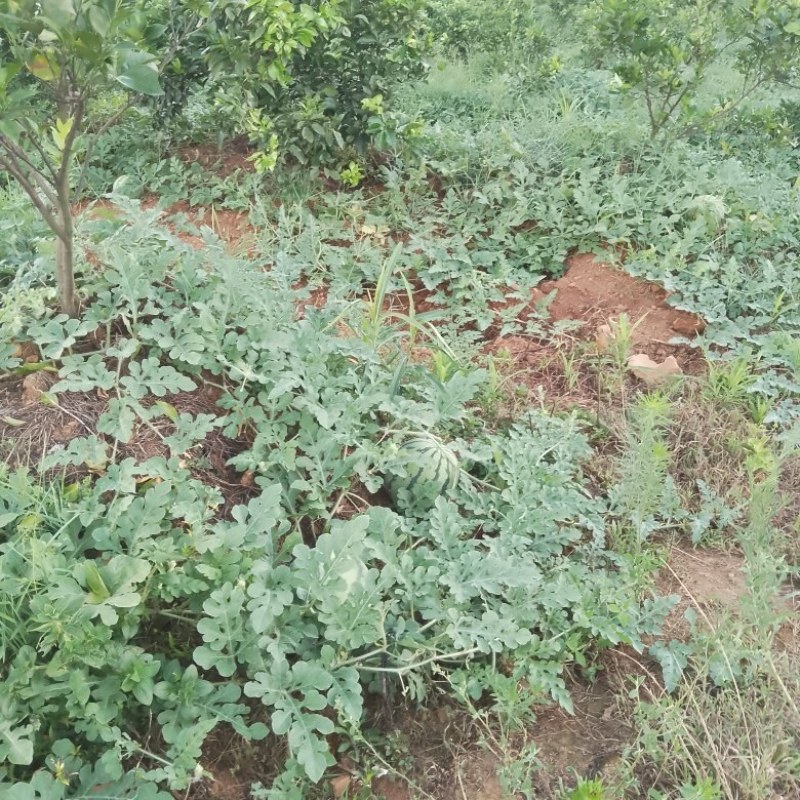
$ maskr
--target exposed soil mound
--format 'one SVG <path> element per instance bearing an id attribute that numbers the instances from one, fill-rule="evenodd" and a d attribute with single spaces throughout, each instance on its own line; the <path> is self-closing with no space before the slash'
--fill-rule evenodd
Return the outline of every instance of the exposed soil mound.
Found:
<path id="1" fill-rule="evenodd" d="M 696 315 L 670 307 L 667 303 L 668 292 L 657 284 L 635 278 L 596 259 L 592 254 L 577 254 L 567 261 L 568 269 L 564 276 L 555 281 L 546 281 L 538 287 L 540 291 L 547 293 L 555 289 L 557 293 L 549 308 L 552 321 L 575 320 L 585 323 L 580 333 L 588 337 L 593 336 L 599 326 L 626 314 L 634 328 L 632 339 L 636 350 L 661 359 L 673 354 L 684 363 L 692 359 L 690 348 L 669 343 L 675 337 L 691 337 L 705 330 L 705 321 Z"/>
<path id="2" fill-rule="evenodd" d="M 199 228 L 208 227 L 235 252 L 246 252 L 252 247 L 255 236 L 255 230 L 250 222 L 248 213 L 238 211 L 202 206 L 191 206 L 186 200 L 174 204 L 164 211 L 162 222 L 165 227 L 185 241 L 199 248 L 203 246 L 203 239 L 199 232 Z M 74 211 L 79 214 L 86 213 L 95 218 L 117 218 L 121 212 L 112 202 L 104 198 L 82 202 L 75 204 Z M 143 209 L 153 209 L 158 203 L 158 198 L 151 194 L 140 201 Z"/>
<path id="3" fill-rule="evenodd" d="M 189 165 L 196 163 L 201 165 L 204 169 L 222 178 L 226 178 L 238 171 L 249 173 L 256 170 L 250 157 L 253 151 L 249 146 L 246 139 L 240 138 L 233 141 L 228 142 L 224 150 L 213 144 L 194 145 L 177 150 L 177 155 L 184 164 Z"/>
<path id="4" fill-rule="evenodd" d="M 200 206 L 192 206 L 184 200 L 171 206 L 166 212 L 167 218 L 173 218 L 182 214 L 186 216 L 189 227 L 188 231 L 178 231 L 181 238 L 193 244 L 202 245 L 202 239 L 192 232 L 193 229 L 207 227 L 214 231 L 216 235 L 237 252 L 246 252 L 252 247 L 255 236 L 255 232 L 247 213 L 238 211 Z M 143 205 L 147 208 L 157 203 L 154 198 L 149 198 Z M 168 227 L 175 231 L 174 220 L 169 220 Z"/>
<path id="5" fill-rule="evenodd" d="M 662 569 L 657 583 L 659 593 L 665 596 L 676 595 L 680 600 L 669 615 L 664 628 L 664 639 L 688 640 L 690 632 L 684 613 L 690 607 L 705 620 L 713 623 L 719 612 L 735 612 L 748 593 L 743 556 L 737 553 L 711 549 L 690 550 L 674 546 L 671 551 L 668 564 Z"/>

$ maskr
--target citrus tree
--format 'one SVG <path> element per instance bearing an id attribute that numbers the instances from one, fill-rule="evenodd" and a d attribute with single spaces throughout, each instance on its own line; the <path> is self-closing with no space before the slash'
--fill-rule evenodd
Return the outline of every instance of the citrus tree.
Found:
<path id="1" fill-rule="evenodd" d="M 259 151 L 255 166 L 268 169 L 286 158 L 296 163 L 335 165 L 354 155 L 362 157 L 372 148 L 379 151 L 392 150 L 402 138 L 411 138 L 416 122 L 395 116 L 391 108 L 392 93 L 401 82 L 423 76 L 426 70 L 425 55 L 424 14 L 427 0 L 308 0 L 302 3 L 273 0 L 259 3 L 276 9 L 283 28 L 276 33 L 275 19 L 253 14 L 255 3 L 226 1 L 224 12 L 215 15 L 197 38 L 216 99 L 222 125 L 247 134 Z"/>
<path id="2" fill-rule="evenodd" d="M 83 175 L 95 140 L 117 122 L 137 98 L 161 95 L 163 73 L 187 51 L 196 47 L 200 31 L 214 29 L 217 46 L 243 60 L 246 54 L 249 74 L 262 83 L 285 81 L 287 60 L 312 44 L 337 2 L 328 2 L 324 13 L 284 0 L 0 0 L 0 168 L 21 186 L 55 236 L 58 294 L 61 311 L 72 316 L 78 313 L 74 266 L 73 209 L 82 187 Z M 211 70 L 227 68 L 227 61 L 211 62 Z"/>
<path id="3" fill-rule="evenodd" d="M 717 0 L 598 0 L 588 7 L 587 16 L 592 26 L 588 33 L 600 62 L 608 64 L 619 78 L 623 90 L 639 96 L 644 100 L 652 138 L 668 130 L 678 121 L 684 130 L 692 130 L 697 122 L 714 120 L 730 112 L 764 86 L 771 83 L 797 84 L 800 67 L 800 5 L 796 0 L 743 0 L 734 3 Z M 699 114 L 696 101 L 698 91 L 708 79 L 711 68 L 721 64 L 736 68 L 739 75 L 715 107 Z"/>
<path id="4" fill-rule="evenodd" d="M 155 33 L 142 7 L 126 0 L 8 0 L 0 17 L 0 35 L 3 45 L 0 54 L 0 165 L 24 190 L 56 237 L 56 270 L 60 309 L 71 316 L 77 313 L 78 305 L 75 289 L 72 208 L 80 178 L 74 174 L 81 155 L 88 153 L 91 138 L 111 126 L 127 107 L 123 99 L 110 114 L 93 114 L 92 101 L 113 87 L 135 94 L 155 95 L 159 93 L 159 63 L 148 47 L 148 37 Z"/>

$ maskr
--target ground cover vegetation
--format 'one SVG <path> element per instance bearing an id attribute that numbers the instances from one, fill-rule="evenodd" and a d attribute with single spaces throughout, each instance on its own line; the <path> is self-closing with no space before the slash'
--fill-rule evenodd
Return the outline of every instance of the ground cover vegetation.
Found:
<path id="1" fill-rule="evenodd" d="M 7 0 L 0 4 L 0 791 L 8 800 L 377 797 L 705 800 L 794 797 L 800 790 L 796 585 L 800 527 L 800 159 L 800 5 L 793 0 L 603 0 L 471 3 L 460 0 L 162 0 Z"/>

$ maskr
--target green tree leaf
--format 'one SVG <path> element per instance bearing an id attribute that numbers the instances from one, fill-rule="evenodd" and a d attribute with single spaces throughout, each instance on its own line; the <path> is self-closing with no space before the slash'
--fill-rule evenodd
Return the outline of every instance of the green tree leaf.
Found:
<path id="1" fill-rule="evenodd" d="M 125 87 L 139 93 L 151 96 L 157 96 L 163 93 L 159 81 L 158 70 L 154 64 L 132 64 L 126 68 L 116 76 L 116 80 Z"/>
<path id="2" fill-rule="evenodd" d="M 76 17 L 76 12 L 73 0 L 42 0 L 42 15 L 58 29 L 63 29 L 73 23 Z"/>
<path id="3" fill-rule="evenodd" d="M 110 31 L 111 21 L 107 11 L 100 5 L 93 5 L 89 7 L 88 14 L 90 22 L 94 30 L 102 37 L 106 37 Z"/>
<path id="4" fill-rule="evenodd" d="M 28 70 L 37 78 L 43 81 L 51 81 L 58 77 L 60 71 L 56 62 L 46 54 L 41 53 L 34 56 L 27 64 Z"/>

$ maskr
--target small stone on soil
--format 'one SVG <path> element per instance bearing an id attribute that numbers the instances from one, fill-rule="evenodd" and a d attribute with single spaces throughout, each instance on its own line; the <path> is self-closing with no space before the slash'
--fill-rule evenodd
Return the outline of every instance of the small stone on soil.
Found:
<path id="1" fill-rule="evenodd" d="M 52 378 L 46 372 L 35 372 L 26 376 L 22 382 L 22 401 L 26 404 L 32 404 L 39 401 L 43 393 L 49 389 L 52 384 Z"/>

